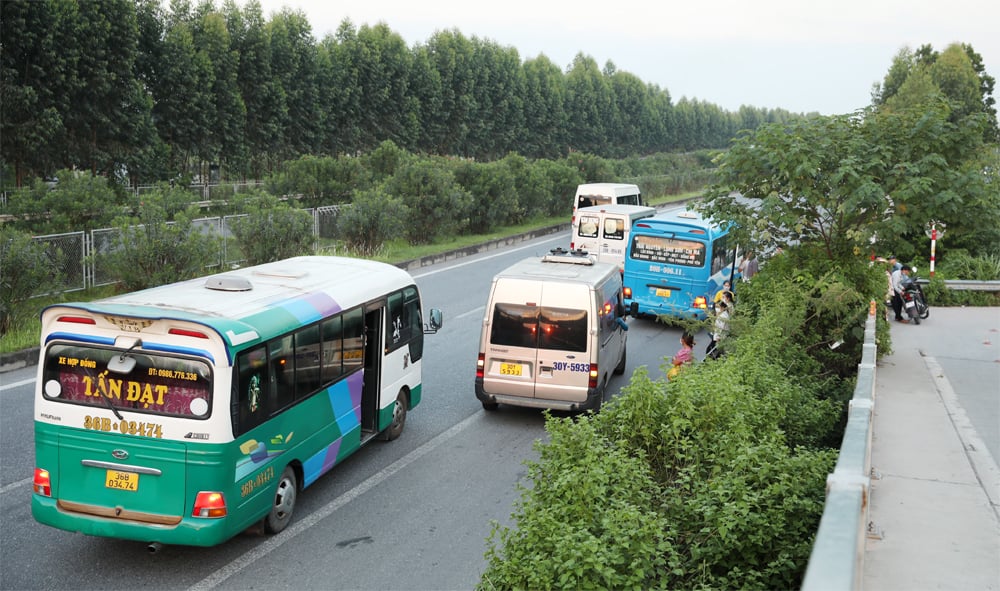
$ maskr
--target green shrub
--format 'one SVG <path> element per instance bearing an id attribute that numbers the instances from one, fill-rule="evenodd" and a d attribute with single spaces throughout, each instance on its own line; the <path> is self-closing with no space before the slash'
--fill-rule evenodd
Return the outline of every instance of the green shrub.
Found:
<path id="1" fill-rule="evenodd" d="M 220 251 L 219 240 L 216 236 L 204 234 L 191 222 L 199 213 L 197 206 L 192 206 L 185 212 L 176 213 L 172 222 L 168 218 L 166 211 L 155 195 L 149 195 L 139 207 L 137 216 L 118 220 L 119 234 L 114 246 L 110 251 L 96 255 L 103 258 L 102 265 L 112 277 L 119 277 L 124 291 L 134 291 L 201 276 L 206 273 L 210 265 L 218 264 Z"/>
<path id="2" fill-rule="evenodd" d="M 312 253 L 314 240 L 312 225 L 312 217 L 308 212 L 293 207 L 272 196 L 258 193 L 247 197 L 241 203 L 246 215 L 233 220 L 230 227 L 243 254 L 247 265 L 256 265 Z"/>
<path id="3" fill-rule="evenodd" d="M 35 310 L 26 304 L 33 295 L 44 293 L 48 289 L 57 285 L 61 273 L 58 265 L 46 250 L 44 245 L 32 240 L 31 235 L 0 225 L 0 334 L 5 334 L 16 323 L 18 318 Z"/>
<path id="4" fill-rule="evenodd" d="M 401 201 L 380 189 L 374 189 L 355 193 L 352 206 L 344 209 L 337 219 L 338 234 L 344 241 L 348 249 L 361 256 L 370 257 L 375 256 L 383 247 L 385 243 L 397 237 L 405 218 L 405 208 Z"/>

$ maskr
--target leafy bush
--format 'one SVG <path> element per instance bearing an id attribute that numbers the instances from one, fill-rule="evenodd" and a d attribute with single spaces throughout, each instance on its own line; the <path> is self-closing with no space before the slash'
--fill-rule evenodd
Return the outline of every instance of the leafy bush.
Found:
<path id="1" fill-rule="evenodd" d="M 350 250 L 361 256 L 374 256 L 386 242 L 397 236 L 405 218 L 405 208 L 400 199 L 393 197 L 379 188 L 355 193 L 353 200 L 353 205 L 342 212 L 337 221 L 338 232 Z"/>
<path id="2" fill-rule="evenodd" d="M 311 253 L 313 248 L 312 216 L 306 211 L 292 207 L 272 196 L 258 193 L 246 197 L 241 203 L 247 214 L 232 221 L 231 228 L 241 251 L 245 257 L 247 265 L 255 265 Z"/>
<path id="3" fill-rule="evenodd" d="M 0 226 L 0 334 L 5 334 L 30 307 L 24 304 L 34 295 L 45 292 L 48 288 L 57 285 L 60 269 L 47 252 L 44 245 L 32 240 L 30 235 L 5 226 Z"/>
<path id="4" fill-rule="evenodd" d="M 126 212 L 124 200 L 108 182 L 106 178 L 79 171 L 62 170 L 57 173 L 56 183 L 49 183 L 37 178 L 30 188 L 17 191 L 11 195 L 5 212 L 16 217 L 15 226 L 35 235 L 72 232 L 111 226 L 114 219 Z"/>
<path id="5" fill-rule="evenodd" d="M 404 165 L 386 182 L 385 189 L 389 194 L 400 198 L 406 208 L 406 219 L 402 227 L 402 234 L 410 244 L 432 244 L 438 237 L 458 234 L 466 223 L 470 209 L 475 205 L 472 196 L 458 184 L 452 171 L 428 161 L 415 161 Z"/>
<path id="6" fill-rule="evenodd" d="M 218 264 L 219 245 L 217 237 L 203 234 L 191 221 L 199 213 L 196 206 L 191 206 L 187 211 L 176 214 L 173 221 L 169 221 L 164 207 L 155 195 L 148 195 L 139 208 L 135 218 L 122 218 L 118 220 L 119 234 L 116 245 L 111 251 L 97 255 L 104 258 L 103 265 L 112 276 L 120 278 L 125 291 L 134 291 L 204 275 L 209 265 Z"/>

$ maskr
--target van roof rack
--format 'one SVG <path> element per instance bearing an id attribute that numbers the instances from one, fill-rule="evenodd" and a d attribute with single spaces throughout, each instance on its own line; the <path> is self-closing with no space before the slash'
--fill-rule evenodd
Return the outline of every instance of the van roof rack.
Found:
<path id="1" fill-rule="evenodd" d="M 593 265 L 596 261 L 595 257 L 590 255 L 588 251 L 580 249 L 576 249 L 569 251 L 561 247 L 553 248 L 547 255 L 542 258 L 542 262 L 550 262 L 576 264 L 589 265 Z"/>

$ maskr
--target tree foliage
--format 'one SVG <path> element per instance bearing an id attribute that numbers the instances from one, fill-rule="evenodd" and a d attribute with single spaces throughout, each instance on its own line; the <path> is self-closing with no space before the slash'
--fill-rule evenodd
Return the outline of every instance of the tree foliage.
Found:
<path id="1" fill-rule="evenodd" d="M 301 255 L 311 254 L 313 248 L 314 236 L 312 228 L 312 217 L 308 212 L 291 206 L 270 195 L 257 193 L 240 198 L 240 206 L 247 214 L 234 219 L 230 225 L 247 265 L 256 265 Z"/>
<path id="2" fill-rule="evenodd" d="M 346 19 L 333 34 L 317 41 L 303 12 L 286 8 L 265 18 L 259 2 L 201 1 L 114 0 L 82 3 L 71 0 L 11 0 L 0 3 L 4 50 L 0 56 L 4 111 L 0 157 L 19 187 L 62 168 L 79 168 L 134 184 L 190 178 L 206 179 L 209 165 L 218 166 L 223 179 L 264 176 L 303 156 L 334 157 L 368 152 L 387 140 L 410 152 L 496 160 L 513 151 L 531 158 L 559 159 L 573 152 L 619 157 L 711 147 L 722 149 L 739 129 L 802 117 L 783 110 L 744 107 L 733 114 L 707 102 L 685 99 L 675 105 L 668 91 L 646 83 L 608 62 L 602 70 L 592 58 L 581 51 L 566 72 L 543 55 L 524 61 L 514 48 L 452 30 L 441 30 L 412 48 L 384 24 L 356 26 Z"/>
<path id="3" fill-rule="evenodd" d="M 59 266 L 42 243 L 32 240 L 31 236 L 4 224 L 0 229 L 0 335 L 5 334 L 18 317 L 23 317 L 22 309 L 31 297 L 44 292 L 57 284 L 61 273 Z"/>

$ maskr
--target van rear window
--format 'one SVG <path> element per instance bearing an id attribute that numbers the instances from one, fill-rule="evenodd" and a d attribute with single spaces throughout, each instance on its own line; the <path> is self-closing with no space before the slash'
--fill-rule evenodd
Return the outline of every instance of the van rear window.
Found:
<path id="1" fill-rule="evenodd" d="M 497 303 L 494 307 L 490 343 L 495 345 L 534 348 L 552 350 L 583 352 L 587 351 L 588 319 L 586 310 L 502 303 Z"/>

